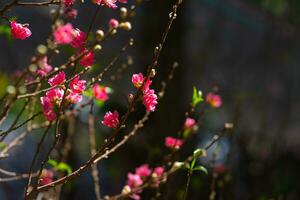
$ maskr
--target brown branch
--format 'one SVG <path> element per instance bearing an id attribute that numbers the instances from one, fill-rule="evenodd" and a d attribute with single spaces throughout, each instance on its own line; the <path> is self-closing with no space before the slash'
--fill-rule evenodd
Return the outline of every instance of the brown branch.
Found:
<path id="1" fill-rule="evenodd" d="M 96 150 L 96 143 L 95 124 L 95 119 L 92 112 L 93 108 L 93 104 L 91 104 L 91 106 L 88 120 L 89 130 L 89 134 L 90 150 L 91 156 L 95 155 L 97 153 Z M 97 165 L 93 165 L 91 166 L 92 172 L 92 176 L 94 184 L 94 189 L 96 197 L 97 200 L 101 200 L 100 186 L 99 173 L 98 168 L 97 170 Z"/>

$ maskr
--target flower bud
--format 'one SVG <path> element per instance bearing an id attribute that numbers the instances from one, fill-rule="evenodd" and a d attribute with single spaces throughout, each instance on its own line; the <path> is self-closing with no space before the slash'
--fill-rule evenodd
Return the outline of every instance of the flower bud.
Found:
<path id="1" fill-rule="evenodd" d="M 124 22 L 120 23 L 119 27 L 124 30 L 128 31 L 132 29 L 131 23 L 129 22 Z"/>
<path id="2" fill-rule="evenodd" d="M 120 16 L 121 18 L 125 18 L 126 17 L 128 12 L 127 13 L 127 8 L 123 7 L 121 7 L 120 10 Z"/>
<path id="3" fill-rule="evenodd" d="M 97 30 L 96 33 L 96 39 L 97 41 L 101 41 L 102 40 L 104 36 L 104 32 L 101 30 Z"/>

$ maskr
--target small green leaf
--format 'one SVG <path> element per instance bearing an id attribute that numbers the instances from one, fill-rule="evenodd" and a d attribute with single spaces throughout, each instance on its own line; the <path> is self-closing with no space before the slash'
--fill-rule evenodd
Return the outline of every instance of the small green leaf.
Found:
<path id="1" fill-rule="evenodd" d="M 94 101 L 97 106 L 99 107 L 103 107 L 104 103 L 103 101 L 95 99 L 95 101 Z"/>
<path id="2" fill-rule="evenodd" d="M 47 163 L 53 167 L 53 168 L 57 167 L 58 163 L 54 160 L 53 159 L 49 159 Z"/>
<path id="3" fill-rule="evenodd" d="M 195 171 L 201 171 L 205 173 L 207 176 L 208 172 L 207 169 L 203 166 L 197 166 L 192 170 Z"/>
<path id="4" fill-rule="evenodd" d="M 89 97 L 93 97 L 93 92 L 90 88 L 89 90 L 85 90 L 83 94 L 85 95 L 83 96 Z"/>
<path id="5" fill-rule="evenodd" d="M 202 91 L 197 89 L 195 86 L 193 89 L 192 105 L 193 107 L 198 106 L 196 105 L 203 101 Z"/>
<path id="6" fill-rule="evenodd" d="M 63 162 L 60 162 L 55 168 L 56 170 L 61 171 L 65 171 L 69 174 L 72 173 L 72 168 L 67 164 Z"/>
<path id="7" fill-rule="evenodd" d="M 2 142 L 0 142 L 0 150 L 2 150 L 8 145 L 6 143 Z"/>
<path id="8" fill-rule="evenodd" d="M 194 157 L 191 163 L 191 166 L 190 167 L 192 171 L 194 167 L 196 162 L 196 157 Z"/>
<path id="9" fill-rule="evenodd" d="M 207 154 L 205 149 L 199 149 L 201 148 L 197 149 L 193 152 L 193 156 L 196 158 L 197 158 L 201 156 L 206 157 Z"/>

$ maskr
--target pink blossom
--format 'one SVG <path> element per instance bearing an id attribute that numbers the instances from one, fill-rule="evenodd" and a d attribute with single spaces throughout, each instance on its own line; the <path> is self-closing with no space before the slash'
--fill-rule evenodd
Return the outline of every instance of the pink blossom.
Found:
<path id="1" fill-rule="evenodd" d="M 121 3 L 127 3 L 127 0 L 117 0 Z"/>
<path id="2" fill-rule="evenodd" d="M 93 94 L 96 99 L 104 102 L 104 101 L 108 100 L 109 96 L 108 97 L 108 92 L 106 87 L 101 86 L 97 84 L 95 84 L 93 88 Z"/>
<path id="3" fill-rule="evenodd" d="M 150 86 L 152 83 L 153 82 L 149 79 L 148 78 L 144 84 L 143 89 L 144 94 L 145 93 L 147 93 L 150 88 Z"/>
<path id="4" fill-rule="evenodd" d="M 137 74 L 133 74 L 132 76 L 132 80 L 131 80 L 133 84 L 136 88 L 140 88 L 142 86 L 144 79 L 143 74 L 141 73 Z"/>
<path id="5" fill-rule="evenodd" d="M 181 139 L 179 139 L 171 137 L 166 137 L 165 140 L 165 146 L 172 149 L 178 149 L 182 146 L 183 142 Z"/>
<path id="6" fill-rule="evenodd" d="M 65 11 L 65 15 L 69 18 L 74 19 L 77 17 L 78 13 L 77 9 L 69 8 L 68 7 Z"/>
<path id="7" fill-rule="evenodd" d="M 109 111 L 109 112 L 106 113 L 104 117 L 104 121 L 103 119 L 102 124 L 108 127 L 112 128 L 116 128 L 118 126 L 119 122 L 119 113 L 116 111 L 113 112 L 113 113 Z"/>
<path id="8" fill-rule="evenodd" d="M 48 170 L 44 169 L 42 171 L 40 182 L 41 185 L 46 185 L 52 182 L 53 180 L 54 174 L 52 170 Z"/>
<path id="9" fill-rule="evenodd" d="M 54 121 L 55 120 L 57 116 L 54 110 L 43 110 L 43 113 L 45 117 L 46 117 L 48 121 Z"/>
<path id="10" fill-rule="evenodd" d="M 37 64 L 39 68 L 37 71 L 37 74 L 41 76 L 45 76 L 50 72 L 52 71 L 52 66 L 51 66 L 47 63 L 48 61 L 47 56 L 44 57 L 38 60 Z"/>
<path id="11" fill-rule="evenodd" d="M 116 2 L 118 1 L 116 0 L 93 0 L 94 2 L 95 3 L 102 6 L 106 5 L 107 7 L 115 9 L 116 8 L 117 8 Z"/>
<path id="12" fill-rule="evenodd" d="M 82 99 L 82 94 L 75 92 L 71 91 L 66 97 L 67 100 L 71 103 L 77 103 L 81 101 Z"/>
<path id="13" fill-rule="evenodd" d="M 140 200 L 141 198 L 141 196 L 135 193 L 133 195 L 132 193 L 129 197 L 134 200 Z"/>
<path id="14" fill-rule="evenodd" d="M 86 41 L 86 33 L 78 29 L 75 29 L 74 32 L 75 37 L 74 38 L 70 45 L 75 48 L 78 48 L 84 46 Z"/>
<path id="15" fill-rule="evenodd" d="M 109 27 L 113 29 L 117 28 L 119 25 L 119 24 L 118 20 L 117 20 L 113 18 L 111 19 L 110 19 L 109 23 Z"/>
<path id="16" fill-rule="evenodd" d="M 159 166 L 155 168 L 154 171 L 154 172 L 158 179 L 160 179 L 163 175 L 165 170 L 164 167 Z"/>
<path id="17" fill-rule="evenodd" d="M 139 167 L 135 169 L 135 173 L 141 177 L 147 177 L 152 174 L 151 173 L 152 169 L 149 168 L 148 164 L 143 164 L 145 165 L 142 165 Z"/>
<path id="18" fill-rule="evenodd" d="M 82 65 L 83 67 L 87 67 L 92 66 L 95 61 L 94 57 L 94 53 L 91 51 L 87 52 L 87 49 L 83 48 L 84 49 L 80 49 L 78 52 L 78 56 L 79 55 L 83 53 L 86 54 L 80 59 L 79 64 Z"/>
<path id="19" fill-rule="evenodd" d="M 64 90 L 60 88 L 55 88 L 53 89 L 52 89 L 46 92 L 46 97 L 49 98 L 52 103 L 59 104 L 62 99 L 64 94 Z"/>
<path id="20" fill-rule="evenodd" d="M 206 102 L 212 106 L 212 107 L 217 108 L 221 106 L 222 105 L 222 101 L 221 97 L 217 94 L 215 94 L 211 92 L 207 94 L 206 98 Z"/>
<path id="21" fill-rule="evenodd" d="M 60 72 L 54 76 L 50 78 L 49 77 L 48 83 L 52 86 L 59 85 L 65 81 L 66 76 L 64 72 L 62 71 Z"/>
<path id="22" fill-rule="evenodd" d="M 24 40 L 24 39 L 28 38 L 32 34 L 30 30 L 27 26 L 21 24 L 14 21 L 11 21 L 11 34 L 13 38 L 18 39 Z"/>
<path id="23" fill-rule="evenodd" d="M 186 118 L 184 125 L 185 130 L 186 129 L 190 129 L 193 128 L 196 124 L 196 120 L 192 118 Z"/>
<path id="24" fill-rule="evenodd" d="M 143 101 L 144 106 L 145 105 L 147 111 L 154 112 L 156 108 L 157 102 L 158 104 L 157 99 L 157 95 L 155 94 L 153 89 L 151 89 L 147 90 L 144 94 Z"/>
<path id="25" fill-rule="evenodd" d="M 51 101 L 52 100 L 47 97 L 41 97 L 40 100 L 43 108 L 43 112 L 44 116 L 48 119 L 46 120 L 52 121 L 56 119 L 56 114 L 53 110 L 53 106 L 54 107 Z"/>
<path id="26" fill-rule="evenodd" d="M 60 26 L 54 31 L 53 36 L 54 34 L 54 39 L 55 43 L 60 44 L 68 44 L 72 42 L 74 38 L 74 32 L 73 27 L 71 23 L 67 23 L 67 24 Z"/>
<path id="27" fill-rule="evenodd" d="M 64 5 L 65 7 L 69 7 L 73 5 L 75 1 L 76 0 L 63 0 Z"/>
<path id="28" fill-rule="evenodd" d="M 85 89 L 85 85 L 86 81 L 84 80 L 79 80 L 79 76 L 77 76 L 70 82 L 69 86 L 72 91 L 72 92 L 81 94 Z"/>
<path id="29" fill-rule="evenodd" d="M 127 180 L 127 185 L 132 189 L 133 189 L 142 185 L 143 183 L 143 181 L 140 176 L 136 174 L 128 173 Z"/>

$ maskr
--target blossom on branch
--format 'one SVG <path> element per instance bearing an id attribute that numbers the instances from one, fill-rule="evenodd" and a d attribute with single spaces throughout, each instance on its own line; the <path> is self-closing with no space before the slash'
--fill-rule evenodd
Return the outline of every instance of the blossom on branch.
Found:
<path id="1" fill-rule="evenodd" d="M 114 111 L 113 113 L 110 111 L 106 113 L 104 117 L 104 119 L 101 123 L 106 126 L 110 128 L 116 128 L 119 124 L 119 115 L 118 111 Z"/>
<path id="2" fill-rule="evenodd" d="M 14 21 L 12 21 L 10 22 L 11 28 L 11 34 L 13 38 L 18 39 L 24 40 L 24 39 L 28 38 L 32 34 L 29 28 L 28 29 L 28 25 L 23 25 Z"/>

